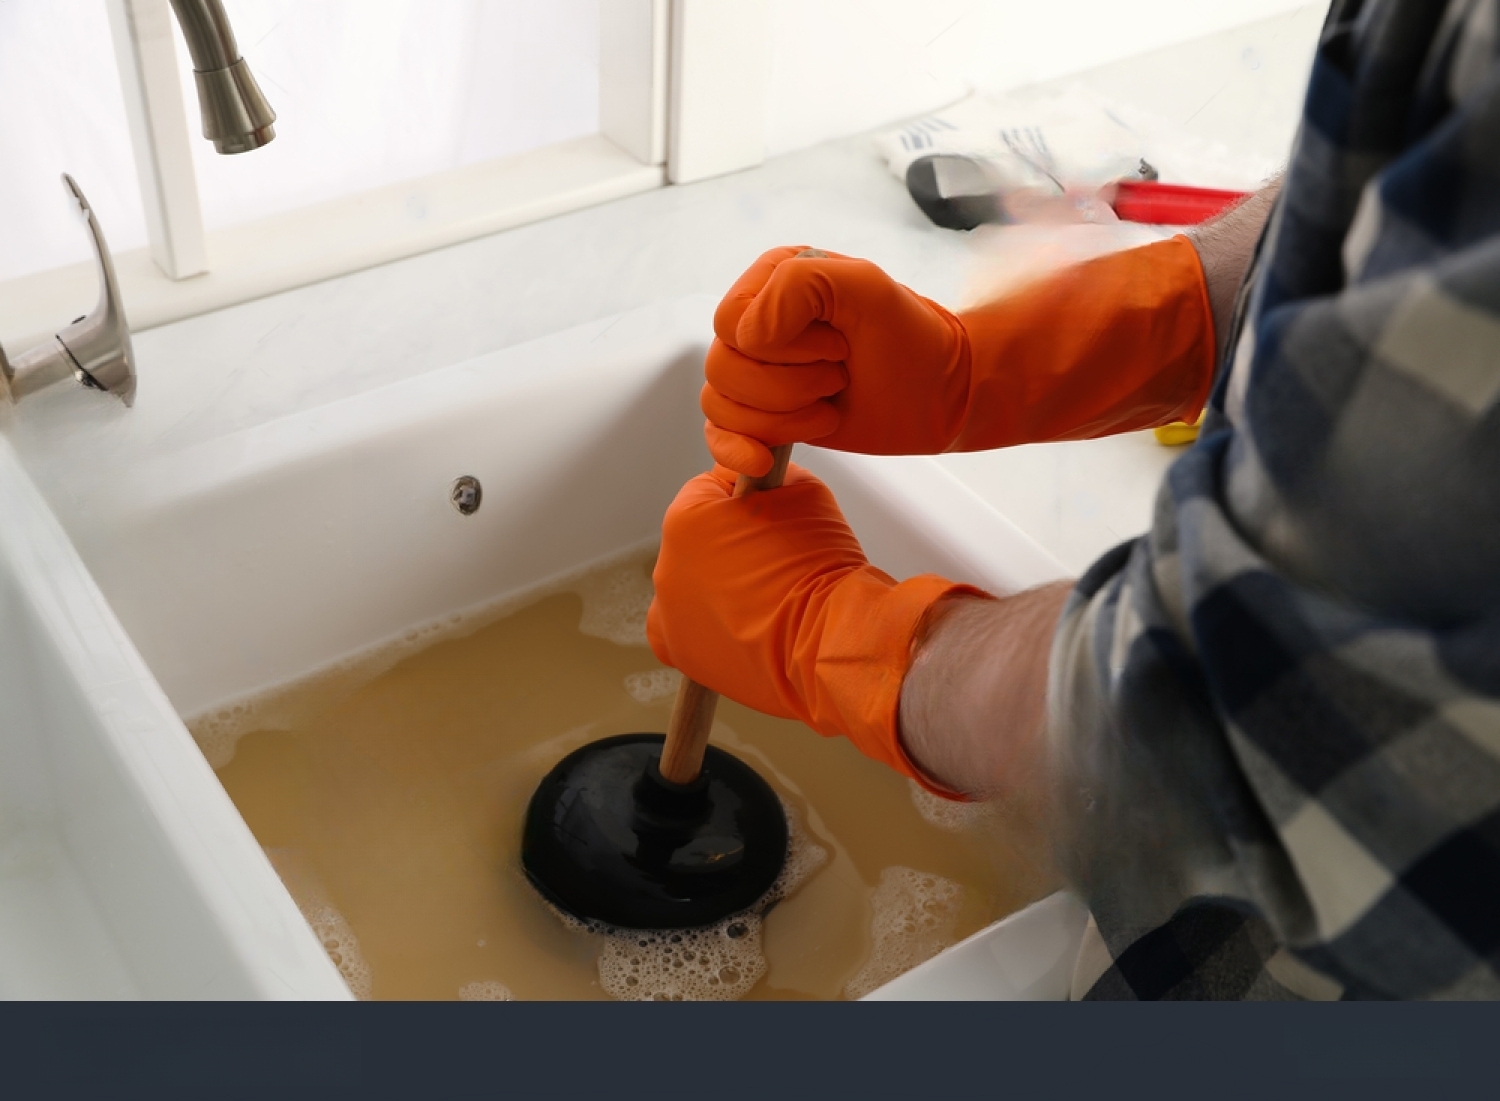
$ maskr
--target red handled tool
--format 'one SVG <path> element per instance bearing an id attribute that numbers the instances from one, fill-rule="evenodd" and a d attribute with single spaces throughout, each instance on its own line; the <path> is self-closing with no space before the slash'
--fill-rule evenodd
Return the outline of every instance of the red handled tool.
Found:
<path id="1" fill-rule="evenodd" d="M 1118 184 L 1112 207 L 1121 220 L 1141 223 L 1182 226 L 1199 224 L 1221 213 L 1248 197 L 1249 193 L 1146 181 L 1122 181 Z"/>

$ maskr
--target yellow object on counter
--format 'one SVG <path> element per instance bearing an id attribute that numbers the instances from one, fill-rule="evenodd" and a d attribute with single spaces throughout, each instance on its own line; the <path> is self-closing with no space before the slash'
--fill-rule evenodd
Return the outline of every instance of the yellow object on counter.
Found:
<path id="1" fill-rule="evenodd" d="M 1191 424 L 1182 421 L 1178 421 L 1153 429 L 1156 441 L 1163 446 L 1173 447 L 1189 444 L 1196 441 L 1203 418 L 1202 412 Z"/>

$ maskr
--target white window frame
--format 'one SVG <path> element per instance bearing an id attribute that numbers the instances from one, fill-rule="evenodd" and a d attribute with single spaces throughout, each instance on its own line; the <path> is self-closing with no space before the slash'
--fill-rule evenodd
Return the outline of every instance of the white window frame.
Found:
<path id="1" fill-rule="evenodd" d="M 600 133 L 500 159 L 398 183 L 208 233 L 204 228 L 190 143 L 199 141 L 197 104 L 184 101 L 178 68 L 175 24 L 168 0 L 106 0 L 148 229 L 148 246 L 115 254 L 114 263 L 131 329 L 141 330 L 673 183 L 686 183 L 760 164 L 764 157 L 765 81 L 769 66 L 768 0 L 601 0 Z M 49 337 L 61 318 L 81 314 L 96 294 L 94 264 L 89 261 L 0 282 L 0 338 L 8 348 L 25 348 Z"/>

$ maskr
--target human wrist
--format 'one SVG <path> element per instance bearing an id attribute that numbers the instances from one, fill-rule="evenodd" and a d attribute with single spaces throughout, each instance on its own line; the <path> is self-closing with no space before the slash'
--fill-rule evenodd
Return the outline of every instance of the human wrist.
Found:
<path id="1" fill-rule="evenodd" d="M 899 740 L 906 758 L 926 777 L 932 790 L 954 792 L 981 799 L 1000 797 L 1026 803 L 1043 790 L 1040 772 L 1051 638 L 1073 582 L 1065 580 L 985 602 L 951 597 L 935 608 L 914 651 L 901 694 Z"/>
<path id="2" fill-rule="evenodd" d="M 1222 359 L 1237 299 L 1267 219 L 1280 192 L 1282 180 L 1278 175 L 1265 186 L 1222 214 L 1209 221 L 1190 228 L 1183 234 L 1196 250 L 1203 272 L 1212 311 L 1218 358 Z"/>

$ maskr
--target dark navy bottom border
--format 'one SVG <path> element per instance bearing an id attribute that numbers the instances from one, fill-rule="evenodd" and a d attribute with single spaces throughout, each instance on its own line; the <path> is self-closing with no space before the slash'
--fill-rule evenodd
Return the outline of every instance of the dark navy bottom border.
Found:
<path id="1" fill-rule="evenodd" d="M 1121 1097 L 1286 1098 L 1495 1097 L 1494 1052 L 1500 1032 L 1500 1005 L 1349 1005 L 1313 1006 L 917 1004 L 844 1005 L 382 1004 L 0 1004 L 0 1097 L 321 1098 L 637 1097 L 709 1101 L 744 1098 Z"/>

